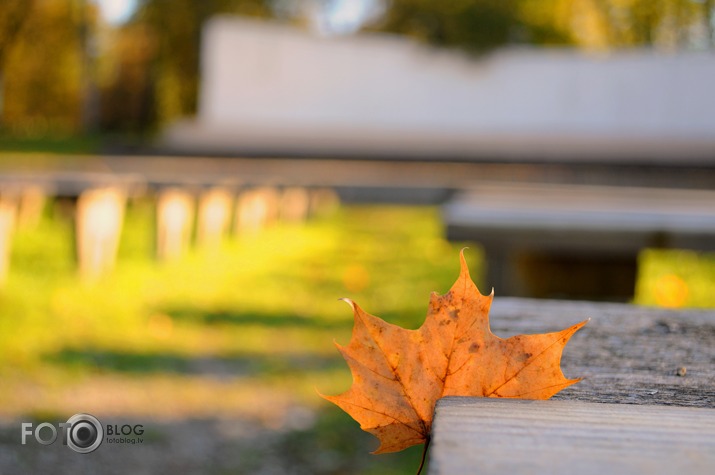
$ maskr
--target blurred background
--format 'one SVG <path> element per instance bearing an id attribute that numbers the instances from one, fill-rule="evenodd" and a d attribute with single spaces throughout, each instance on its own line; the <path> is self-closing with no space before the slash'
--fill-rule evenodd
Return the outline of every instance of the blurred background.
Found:
<path id="1" fill-rule="evenodd" d="M 0 4 L 0 473 L 17 474 L 59 471 L 70 473 L 410 473 L 418 466 L 419 447 L 395 455 L 366 456 L 378 444 L 352 420 L 316 395 L 341 393 L 350 386 L 350 372 L 332 343 L 349 341 L 353 314 L 338 298 L 349 297 L 373 314 L 411 329 L 422 324 L 430 291 L 446 292 L 458 275 L 458 251 L 465 246 L 474 281 L 500 298 L 585 299 L 667 307 L 715 308 L 715 6 L 711 0 L 201 0 L 3 0 Z M 104 423 L 145 425 L 143 444 L 104 445 L 91 455 L 80 455 L 61 445 L 20 444 L 20 422 L 65 421 L 78 411 L 93 414 Z"/>

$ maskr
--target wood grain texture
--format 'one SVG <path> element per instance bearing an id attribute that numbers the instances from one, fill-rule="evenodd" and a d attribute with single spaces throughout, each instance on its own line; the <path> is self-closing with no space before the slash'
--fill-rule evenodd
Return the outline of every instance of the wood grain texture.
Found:
<path id="1" fill-rule="evenodd" d="M 655 406 L 633 406 L 557 400 L 538 401 L 480 398 L 453 398 L 441 399 L 437 404 L 429 473 L 433 475 L 488 474 L 551 474 L 556 475 L 647 474 L 652 475 L 676 473 L 702 475 L 715 473 L 715 409 Z"/>
<path id="2" fill-rule="evenodd" d="M 590 317 L 590 322 L 574 336 L 565 349 L 561 365 L 567 378 L 583 377 L 583 381 L 560 392 L 553 399 L 609 403 L 670 405 L 715 408 L 715 311 L 670 310 L 621 304 L 536 300 L 500 297 L 496 295 L 491 312 L 491 329 L 497 336 L 504 337 L 522 333 L 540 333 L 558 330 Z M 684 366 L 687 371 L 685 376 L 678 376 L 676 371 Z"/>

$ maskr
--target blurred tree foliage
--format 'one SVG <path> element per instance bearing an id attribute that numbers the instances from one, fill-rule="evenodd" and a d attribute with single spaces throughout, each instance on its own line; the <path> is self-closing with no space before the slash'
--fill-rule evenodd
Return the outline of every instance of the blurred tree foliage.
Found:
<path id="1" fill-rule="evenodd" d="M 390 0 L 390 6 L 382 20 L 371 28 L 411 36 L 435 45 L 457 47 L 474 52 L 487 51 L 506 44 L 575 45 L 590 48 L 612 48 L 648 46 L 670 50 L 689 47 L 711 48 L 713 44 L 713 0 L 452 0 L 448 2 L 438 2 L 430 0 Z"/>
<path id="2" fill-rule="evenodd" d="M 100 124 L 102 130 L 140 133 L 151 128 L 156 121 L 154 71 L 154 63 L 157 53 L 156 34 L 144 24 L 128 24 L 114 31 L 104 33 L 109 37 L 104 40 L 108 50 L 101 57 L 98 68 L 98 82 L 101 93 Z"/>
<path id="3" fill-rule="evenodd" d="M 575 6 L 573 27 L 582 44 L 603 48 L 653 46 L 660 49 L 671 50 L 695 47 L 701 49 L 713 47 L 713 10 L 715 3 L 711 0 L 572 0 Z"/>
<path id="4" fill-rule="evenodd" d="M 0 8 L 0 64 L 3 64 L 3 60 L 7 51 L 20 31 L 33 6 L 34 0 L 4 0 Z"/>
<path id="5" fill-rule="evenodd" d="M 225 13 L 262 17 L 271 15 L 270 0 L 140 0 L 139 8 L 129 22 L 116 28 L 102 23 L 96 4 L 89 0 L 0 0 L 0 126 L 16 135 L 37 135 L 96 130 L 138 133 L 148 131 L 154 126 L 195 112 L 199 77 L 199 54 L 201 27 L 210 16 Z"/>
<path id="6" fill-rule="evenodd" d="M 0 126 L 14 133 L 35 135 L 51 132 L 76 132 L 82 129 L 142 133 L 162 124 L 196 112 L 199 80 L 199 51 L 202 26 L 207 19 L 218 14 L 235 14 L 254 17 L 305 15 L 311 8 L 286 7 L 287 0 L 139 0 L 138 9 L 127 23 L 113 28 L 103 23 L 94 0 L 0 0 Z M 589 48 L 651 47 L 669 50 L 689 48 L 712 48 L 715 0 L 451 0 L 442 2 L 433 0 L 386 0 L 385 14 L 371 29 L 407 35 L 431 44 L 481 52 L 512 44 L 573 45 Z M 334 0 L 297 0 L 330 7 Z"/>
<path id="7" fill-rule="evenodd" d="M 195 113 L 197 104 L 199 73 L 199 52 L 201 29 L 204 22 L 212 16 L 224 13 L 255 17 L 267 17 L 271 15 L 269 0 L 144 0 L 132 24 L 143 24 L 152 34 L 156 53 L 151 61 L 151 74 L 155 84 L 155 111 L 158 122 L 163 123 L 177 118 Z"/>
<path id="8" fill-rule="evenodd" d="M 429 0 L 392 0 L 384 18 L 376 27 L 380 30 L 408 35 L 438 46 L 458 47 L 473 52 L 487 51 L 506 44 L 514 43 L 569 44 L 573 42 L 570 31 L 558 21 L 558 3 L 564 3 L 559 0 L 457 0 L 446 2 L 437 2 Z"/>
<path id="9" fill-rule="evenodd" d="M 0 75 L 2 79 L 0 93 L 1 102 L 0 117 L 3 125 L 11 126 L 15 132 L 34 130 L 76 130 L 81 120 L 81 97 L 82 51 L 78 29 L 80 21 L 76 3 L 71 0 L 3 0 L 0 4 Z"/>

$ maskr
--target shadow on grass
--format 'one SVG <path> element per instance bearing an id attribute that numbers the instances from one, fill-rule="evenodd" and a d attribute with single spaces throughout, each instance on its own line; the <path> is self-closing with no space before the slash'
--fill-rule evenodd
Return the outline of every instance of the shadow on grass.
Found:
<path id="1" fill-rule="evenodd" d="M 322 318 L 304 316 L 295 314 L 291 315 L 268 313 L 264 313 L 253 311 L 247 312 L 225 311 L 208 311 L 198 308 L 165 308 L 160 311 L 175 320 L 210 325 L 229 325 L 238 326 L 259 325 L 269 327 L 298 327 L 320 329 L 341 329 L 350 328 L 353 323 L 352 318 L 341 320 L 330 320 Z"/>
<path id="2" fill-rule="evenodd" d="M 303 372 L 311 372 L 328 371 L 344 367 L 344 361 L 338 355 L 332 357 L 304 354 L 276 355 L 254 354 L 245 354 L 216 357 L 195 357 L 162 352 L 135 352 L 95 349 L 65 348 L 58 352 L 45 355 L 44 360 L 50 363 L 62 365 L 70 368 L 133 373 L 162 373 L 197 374 L 224 377 L 236 377 L 269 374 L 273 375 L 292 374 Z"/>
<path id="3" fill-rule="evenodd" d="M 129 424 L 142 424 L 145 431 L 141 443 L 128 445 L 104 443 L 88 457 L 78 458 L 77 453 L 60 443 L 44 446 L 34 442 L 23 445 L 18 442 L 19 425 L 0 422 L 0 458 L 3 474 L 74 472 L 108 475 L 119 473 L 148 473 L 166 475 L 179 472 L 209 475 L 270 473 L 280 475 L 395 475 L 415 472 L 419 463 L 422 446 L 416 446 L 397 453 L 369 455 L 379 445 L 375 438 L 359 429 L 359 425 L 339 409 L 327 403 L 319 409 L 295 406 L 284 415 L 279 426 L 269 427 L 255 420 L 236 418 L 215 418 L 201 419 L 181 418 L 171 421 L 162 421 L 124 416 L 101 418 L 103 423 L 116 425 Z M 65 414 L 57 421 L 65 421 L 69 415 Z M 117 460 L 121 460 L 121 468 L 117 469 Z"/>
<path id="4" fill-rule="evenodd" d="M 379 445 L 378 440 L 373 436 L 361 430 L 358 423 L 340 409 L 328 405 L 326 408 L 318 412 L 313 426 L 302 430 L 287 430 L 278 442 L 279 453 L 285 454 L 290 457 L 293 469 L 290 473 L 373 474 L 390 475 L 395 474 L 415 473 L 421 459 L 422 445 L 411 447 L 401 452 L 376 455 L 371 454 Z"/>

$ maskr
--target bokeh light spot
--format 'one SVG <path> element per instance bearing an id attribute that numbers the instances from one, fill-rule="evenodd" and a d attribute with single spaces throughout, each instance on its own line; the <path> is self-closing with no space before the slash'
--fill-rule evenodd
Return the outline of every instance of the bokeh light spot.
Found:
<path id="1" fill-rule="evenodd" d="M 655 296 L 656 302 L 659 306 L 675 308 L 684 306 L 688 299 L 689 293 L 689 289 L 687 283 L 680 277 L 674 274 L 668 274 L 660 277 L 656 280 L 655 287 Z"/>

